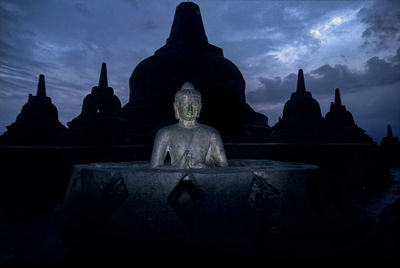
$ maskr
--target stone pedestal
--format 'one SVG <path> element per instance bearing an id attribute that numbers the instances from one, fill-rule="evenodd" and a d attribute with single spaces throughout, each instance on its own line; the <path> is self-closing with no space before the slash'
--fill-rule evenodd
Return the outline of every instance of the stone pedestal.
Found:
<path id="1" fill-rule="evenodd" d="M 227 251 L 227 242 L 230 248 L 247 248 L 252 243 L 255 232 L 270 229 L 276 232 L 303 232 L 313 217 L 312 191 L 314 182 L 318 180 L 318 167 L 313 165 L 263 160 L 232 160 L 229 167 L 202 169 L 178 170 L 167 166 L 159 169 L 151 169 L 148 162 L 114 163 L 98 163 L 75 166 L 65 198 L 59 214 L 59 225 L 65 236 L 76 241 L 83 239 L 94 241 L 104 240 L 108 246 L 116 247 L 120 243 L 127 245 L 147 245 L 154 251 L 153 245 L 164 245 L 160 251 L 169 250 L 178 245 L 187 249 L 206 249 L 211 246 L 218 250 Z"/>

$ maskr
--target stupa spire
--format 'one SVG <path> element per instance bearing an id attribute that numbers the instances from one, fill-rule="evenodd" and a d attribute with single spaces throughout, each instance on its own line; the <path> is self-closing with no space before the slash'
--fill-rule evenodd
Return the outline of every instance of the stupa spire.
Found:
<path id="1" fill-rule="evenodd" d="M 335 91 L 335 106 L 341 107 L 342 106 L 340 92 L 338 88 L 336 88 Z"/>
<path id="2" fill-rule="evenodd" d="M 196 46 L 201 45 L 208 44 L 208 40 L 205 32 L 203 24 L 199 6 L 192 2 L 182 2 L 177 6 L 173 22 L 167 44 L 175 46 L 181 46 L 179 45 L 190 46 Z"/>
<path id="3" fill-rule="evenodd" d="M 393 137 L 391 125 L 389 124 L 387 127 L 387 137 L 392 138 Z"/>
<path id="4" fill-rule="evenodd" d="M 99 82 L 98 86 L 101 87 L 108 87 L 107 71 L 106 64 L 104 61 L 102 64 L 99 80 Z"/>
<path id="5" fill-rule="evenodd" d="M 296 92 L 298 93 L 302 93 L 306 91 L 305 88 L 305 84 L 303 71 L 304 70 L 300 69 L 299 68 L 298 73 L 297 89 Z"/>
<path id="6" fill-rule="evenodd" d="M 46 93 L 45 82 L 44 75 L 42 74 L 40 74 L 38 83 L 37 92 L 36 96 L 41 97 L 46 97 Z"/>

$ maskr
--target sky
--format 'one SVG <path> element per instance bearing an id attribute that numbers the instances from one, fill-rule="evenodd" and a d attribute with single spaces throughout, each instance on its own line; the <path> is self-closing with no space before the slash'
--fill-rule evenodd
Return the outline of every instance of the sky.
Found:
<path id="1" fill-rule="evenodd" d="M 356 124 L 362 128 L 377 142 L 386 134 L 387 124 L 391 124 L 394 136 L 400 136 L 400 1 L 392 0 L 227 0 L 198 0 L 205 29 L 209 42 L 223 49 L 225 57 L 232 61 L 242 73 L 246 82 L 246 100 L 255 110 L 264 114 L 269 118 L 269 125 L 273 126 L 282 114 L 284 104 L 296 88 L 298 68 L 304 69 L 306 88 L 320 104 L 323 117 L 328 112 L 336 88 L 340 88 L 343 105 L 354 115 Z M 45 74 L 47 94 L 58 109 L 59 121 L 65 125 L 80 113 L 83 99 L 98 82 L 101 63 L 107 62 L 109 86 L 113 87 L 122 104 L 127 104 L 129 97 L 129 78 L 137 64 L 153 54 L 155 50 L 164 45 L 169 34 L 176 6 L 182 1 L 164 0 L 24 0 L 0 0 L 0 135 L 15 121 L 30 93 L 35 94 L 39 75 Z"/>

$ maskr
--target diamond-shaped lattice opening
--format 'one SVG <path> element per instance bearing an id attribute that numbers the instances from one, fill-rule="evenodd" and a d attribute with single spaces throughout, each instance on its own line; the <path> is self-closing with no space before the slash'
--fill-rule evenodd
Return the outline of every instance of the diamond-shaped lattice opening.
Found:
<path id="1" fill-rule="evenodd" d="M 169 195 L 168 200 L 169 204 L 185 224 L 192 224 L 194 219 L 196 215 L 199 211 L 201 207 L 204 197 L 203 193 L 198 189 L 195 186 L 188 176 L 185 176 L 176 186 Z"/>
<path id="2" fill-rule="evenodd" d="M 114 212 L 128 196 L 128 192 L 126 188 L 125 184 L 122 178 L 119 178 L 105 188 L 102 196 L 105 204 L 103 209 L 107 210 L 110 213 Z"/>

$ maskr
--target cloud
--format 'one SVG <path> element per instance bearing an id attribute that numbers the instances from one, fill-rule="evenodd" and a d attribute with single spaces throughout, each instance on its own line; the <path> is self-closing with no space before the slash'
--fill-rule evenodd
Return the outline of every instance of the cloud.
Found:
<path id="1" fill-rule="evenodd" d="M 397 81 L 398 73 L 399 55 L 393 56 L 393 51 L 399 47 L 398 42 L 390 42 L 396 35 L 398 20 L 395 14 L 398 4 L 386 1 L 379 7 L 381 0 L 374 3 L 367 1 L 220 1 L 198 0 L 209 42 L 222 48 L 226 57 L 237 65 L 246 80 L 248 99 L 257 110 L 265 112 L 272 121 L 280 115 L 284 103 L 295 89 L 297 74 L 286 75 L 299 68 L 305 68 L 307 87 L 323 106 L 331 101 L 333 88 L 339 87 L 348 95 L 371 90 L 373 84 L 378 90 L 381 85 L 392 86 Z M 163 46 L 169 34 L 175 9 L 181 0 L 156 1 L 142 0 L 99 1 L 93 0 L 56 1 L 52 0 L 30 1 L 1 0 L 0 5 L 0 133 L 4 130 L 4 126 L 12 123 L 30 93 L 35 93 L 38 74 L 46 74 L 47 92 L 58 108 L 60 119 L 64 124 L 79 114 L 83 98 L 98 81 L 101 62 L 107 62 L 109 83 L 124 105 L 128 100 L 130 75 L 137 64 Z M 359 49 L 363 42 L 373 43 L 379 37 L 392 47 L 384 53 L 365 54 L 365 49 Z M 368 79 L 367 72 L 379 74 L 376 79 Z M 379 34 L 382 28 L 386 31 L 383 38 Z M 389 94 L 396 94 L 393 89 Z"/>
<path id="2" fill-rule="evenodd" d="M 330 101 L 333 101 L 334 88 L 340 88 L 342 96 L 350 96 L 344 98 L 344 103 L 356 117 L 361 122 L 374 134 L 380 133 L 376 124 L 388 124 L 390 122 L 400 129 L 400 106 L 397 104 L 400 99 L 400 47 L 394 56 L 384 59 L 375 56 L 367 60 L 364 65 L 364 69 L 359 71 L 351 69 L 348 66 L 340 64 L 332 66 L 327 64 L 323 65 L 318 68 L 305 73 L 306 89 L 312 92 L 314 98 L 320 102 L 322 110 L 327 112 Z M 284 103 L 290 98 L 290 94 L 296 90 L 297 78 L 297 74 L 292 73 L 282 78 L 278 77 L 271 78 L 265 77 L 259 77 L 259 86 L 256 91 L 247 92 L 247 101 L 257 109 L 269 116 L 273 125 L 282 112 Z M 350 108 L 354 108 L 353 112 Z"/>
<path id="3" fill-rule="evenodd" d="M 362 91 L 367 87 L 392 84 L 400 81 L 400 47 L 396 55 L 387 59 L 382 59 L 376 56 L 369 59 L 365 62 L 364 70 L 360 71 L 351 70 L 347 65 L 338 64 L 333 66 L 326 64 L 305 74 L 306 88 L 311 91 L 314 95 L 322 97 L 331 94 L 333 88 L 339 87 L 346 92 Z M 263 77 L 259 78 L 260 85 L 258 89 L 247 94 L 248 101 L 252 103 L 274 103 L 288 97 L 288 93 L 294 91 L 296 87 L 297 74 L 293 73 L 282 78 L 278 77 L 271 78 Z"/>
<path id="4" fill-rule="evenodd" d="M 268 77 L 281 76 L 288 73 L 294 69 L 301 68 L 309 69 L 318 67 L 323 63 L 334 65 L 340 63 L 353 65 L 360 57 L 365 60 L 365 56 L 359 57 L 362 52 L 359 47 L 362 43 L 361 35 L 366 25 L 360 22 L 356 15 L 361 8 L 371 4 L 364 1 L 254 1 L 250 3 L 245 1 L 235 1 L 231 2 L 223 1 L 212 2 L 213 8 L 209 7 L 211 0 L 201 5 L 202 12 L 209 41 L 223 48 L 225 56 L 237 65 L 245 77 L 248 91 L 255 90 L 259 76 Z M 321 35 L 317 37 L 310 31 L 319 30 Z"/>
<path id="5" fill-rule="evenodd" d="M 74 5 L 76 9 L 81 15 L 86 16 L 90 15 L 90 12 L 88 6 L 81 2 L 76 2 Z"/>
<path id="6" fill-rule="evenodd" d="M 377 51 L 381 49 L 386 49 L 391 47 L 391 43 L 395 42 L 395 46 L 399 44 L 400 38 L 400 2 L 393 0 L 382 0 L 378 1 L 375 1 L 372 6 L 361 9 L 358 15 L 363 23 L 367 24 L 367 28 L 363 31 L 364 42 L 363 46 L 372 49 L 373 51 Z"/>
<path id="7" fill-rule="evenodd" d="M 11 1 L 5 0 L 0 2 L 0 134 L 5 130 L 5 126 L 11 124 L 27 99 L 28 94 L 35 93 L 39 74 L 45 74 L 46 78 L 47 93 L 58 108 L 60 121 L 65 124 L 79 114 L 84 96 L 88 94 L 93 86 L 97 84 L 101 62 L 107 62 L 109 82 L 124 105 L 128 101 L 129 89 L 129 78 L 134 68 L 140 61 L 149 56 L 164 43 L 168 35 L 175 6 L 168 2 L 163 3 L 142 1 L 120 1 L 116 3 L 108 1 L 53 1 L 49 0 L 37 1 Z"/>

